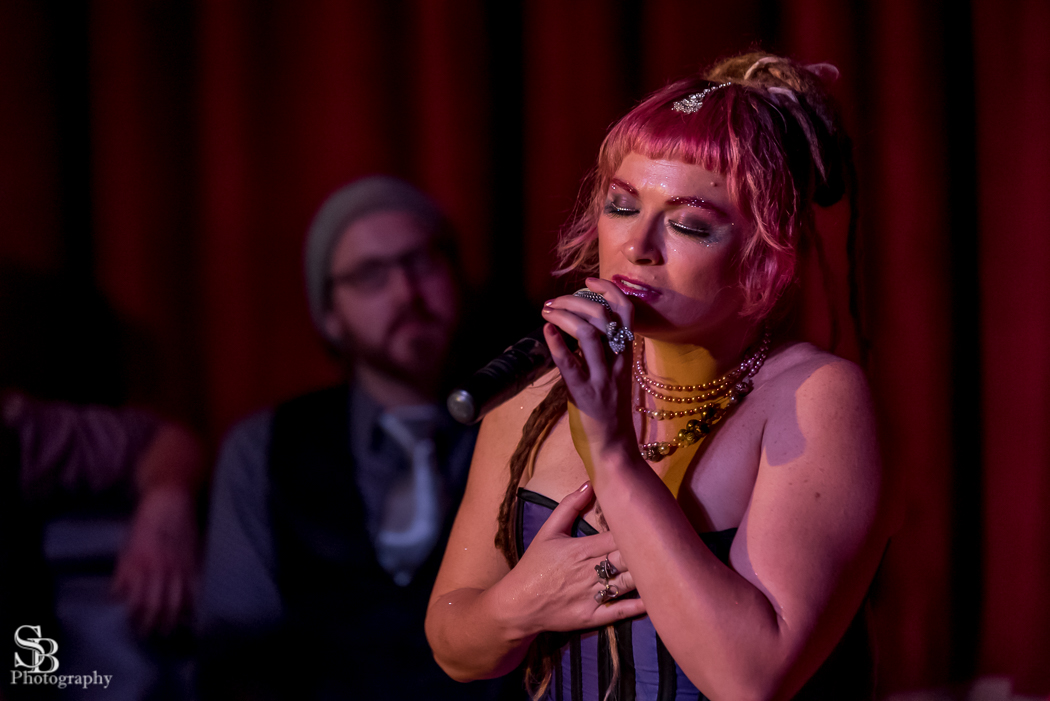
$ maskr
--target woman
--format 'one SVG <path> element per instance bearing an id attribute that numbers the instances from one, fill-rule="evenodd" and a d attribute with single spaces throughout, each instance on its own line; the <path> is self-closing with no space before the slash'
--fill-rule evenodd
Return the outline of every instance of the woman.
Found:
<path id="1" fill-rule="evenodd" d="M 888 482 L 879 461 L 869 392 L 857 366 L 778 332 L 790 307 L 800 252 L 813 234 L 813 205 L 830 205 L 843 196 L 850 171 L 848 144 L 821 81 L 833 67 L 805 67 L 783 58 L 753 54 L 725 61 L 703 78 L 681 80 L 651 95 L 612 128 L 601 148 L 591 197 L 562 245 L 563 259 L 572 271 L 595 271 L 584 292 L 546 302 L 546 337 L 559 370 L 485 418 L 466 492 L 428 610 L 427 633 L 437 660 L 450 675 L 461 680 L 497 676 L 527 660 L 533 695 L 553 699 L 796 698 L 871 698 L 872 668 L 863 612 L 866 595 L 891 531 Z M 579 351 L 570 352 L 560 333 L 579 339 Z"/>

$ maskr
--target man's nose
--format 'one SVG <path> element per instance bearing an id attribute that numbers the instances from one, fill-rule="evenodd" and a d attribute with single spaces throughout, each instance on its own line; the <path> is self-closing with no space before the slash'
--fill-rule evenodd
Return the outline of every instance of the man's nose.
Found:
<path id="1" fill-rule="evenodd" d="M 400 302 L 410 302 L 418 299 L 421 295 L 419 276 L 405 264 L 399 264 L 391 267 L 387 283 L 387 292 Z"/>

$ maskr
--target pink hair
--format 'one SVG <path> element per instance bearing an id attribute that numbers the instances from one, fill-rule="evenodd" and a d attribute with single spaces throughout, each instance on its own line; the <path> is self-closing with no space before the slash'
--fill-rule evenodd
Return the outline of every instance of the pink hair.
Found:
<path id="1" fill-rule="evenodd" d="M 744 300 L 743 315 L 759 321 L 783 311 L 781 301 L 797 279 L 799 250 L 813 231 L 812 201 L 816 198 L 826 205 L 841 197 L 841 179 L 829 178 L 829 168 L 825 165 L 828 137 L 839 132 L 827 118 L 827 97 L 814 74 L 799 78 L 806 69 L 779 57 L 775 62 L 758 58 L 744 80 L 737 75 L 729 85 L 708 92 L 699 111 L 689 114 L 672 110 L 672 103 L 710 87 L 712 83 L 698 76 L 677 81 L 653 93 L 613 126 L 603 142 L 596 166 L 590 177 L 590 192 L 578 205 L 578 215 L 559 241 L 560 275 L 570 272 L 593 273 L 597 268 L 597 224 L 610 181 L 625 156 L 633 152 L 651 159 L 674 160 L 703 167 L 726 176 L 730 193 L 754 228 L 738 259 Z M 783 80 L 786 67 L 794 80 Z M 718 82 L 727 80 L 724 70 Z M 829 196 L 828 188 L 839 191 Z"/>

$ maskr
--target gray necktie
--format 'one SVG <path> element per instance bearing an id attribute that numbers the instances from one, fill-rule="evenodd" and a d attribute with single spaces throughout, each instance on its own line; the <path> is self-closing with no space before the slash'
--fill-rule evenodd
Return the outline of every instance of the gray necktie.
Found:
<path id="1" fill-rule="evenodd" d="M 399 586 L 407 586 L 417 569 L 426 560 L 438 539 L 443 516 L 441 506 L 441 479 L 437 469 L 435 445 L 431 436 L 433 424 L 432 411 L 422 412 L 423 407 L 394 410 L 398 413 L 384 413 L 379 418 L 380 425 L 398 444 L 410 459 L 411 471 L 392 486 L 385 499 L 376 540 L 377 559 Z"/>

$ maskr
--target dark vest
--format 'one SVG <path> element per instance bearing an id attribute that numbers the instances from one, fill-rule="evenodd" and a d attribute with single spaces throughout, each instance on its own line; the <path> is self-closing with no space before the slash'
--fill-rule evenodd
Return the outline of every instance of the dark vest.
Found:
<path id="1" fill-rule="evenodd" d="M 426 608 L 456 510 L 451 508 L 438 545 L 407 587 L 399 587 L 379 564 L 366 527 L 366 511 L 356 483 L 354 463 L 350 451 L 350 404 L 348 387 L 340 386 L 299 397 L 277 407 L 273 420 L 270 452 L 271 508 L 276 564 L 276 580 L 286 612 L 285 649 L 291 669 L 287 679 L 297 698 L 310 698 L 396 701 L 400 699 L 490 699 L 498 696 L 501 683 L 461 684 L 450 679 L 434 662 L 423 631 Z M 463 485 L 447 485 L 456 505 L 461 497 Z"/>

